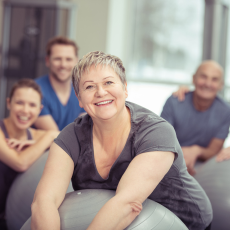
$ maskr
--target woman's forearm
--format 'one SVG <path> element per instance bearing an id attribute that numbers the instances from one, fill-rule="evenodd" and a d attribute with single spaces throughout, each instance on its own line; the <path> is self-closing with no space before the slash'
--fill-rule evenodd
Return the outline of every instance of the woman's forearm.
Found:
<path id="1" fill-rule="evenodd" d="M 123 175 L 119 183 L 116 191 L 116 195 L 106 203 L 98 213 L 92 222 L 88 229 L 89 230 L 99 229 L 102 230 L 120 230 L 126 228 L 135 218 L 140 213 L 142 208 L 142 204 L 148 197 L 159 183 L 170 168 L 173 162 L 175 154 L 171 152 L 161 152 L 155 151 L 153 152 L 143 153 L 137 156 L 132 160 L 127 169 Z"/>
<path id="2" fill-rule="evenodd" d="M 115 196 L 115 197 L 108 201 L 102 208 L 98 213 L 90 225 L 87 229 L 88 230 L 93 230 L 97 229 L 104 230 L 121 230 L 125 228 L 138 216 L 141 211 L 142 207 L 142 204 L 138 203 L 139 202 L 127 203 L 119 199 L 120 198 Z"/>
<path id="3" fill-rule="evenodd" d="M 57 133 L 53 131 L 47 131 L 37 142 L 24 150 L 18 153 L 18 160 L 19 158 L 18 167 L 18 171 L 23 171 L 27 170 L 30 165 L 34 163 L 44 152 L 47 148 L 49 148 L 53 141 L 57 135 Z"/>
<path id="4" fill-rule="evenodd" d="M 43 173 L 42 177 L 37 187 L 32 205 L 32 229 L 47 230 L 45 229 L 54 230 L 60 230 L 60 219 L 58 209 L 65 197 L 66 192 L 72 175 L 73 174 L 74 164 L 71 158 L 56 144 L 52 144 L 49 152 L 49 156 L 46 163 Z"/>
<path id="5" fill-rule="evenodd" d="M 97 229 L 104 230 L 122 230 L 128 226 L 136 217 L 140 213 L 141 209 L 141 204 L 134 203 L 130 204 L 119 201 L 119 199 L 112 199 L 106 203 L 98 213 L 90 225 L 86 230 L 93 230 Z M 32 205 L 32 215 L 31 230 L 48 230 L 50 229 L 55 230 L 60 230 L 60 219 L 58 211 L 55 204 L 47 201 L 44 201 L 39 203 L 35 201 Z"/>
<path id="6" fill-rule="evenodd" d="M 50 201 L 46 201 L 42 200 L 44 201 L 39 203 L 35 202 L 32 205 L 31 230 L 49 230 L 51 229 L 54 230 L 60 230 L 60 219 L 58 211 L 54 203 L 48 202 Z"/>

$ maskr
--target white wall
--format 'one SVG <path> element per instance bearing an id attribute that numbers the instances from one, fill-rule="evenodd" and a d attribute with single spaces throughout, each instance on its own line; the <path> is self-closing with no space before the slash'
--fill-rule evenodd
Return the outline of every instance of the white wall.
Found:
<path id="1" fill-rule="evenodd" d="M 131 40 L 133 17 L 132 6 L 133 8 L 133 1 L 131 0 L 109 0 L 108 17 L 107 31 L 106 50 L 107 53 L 112 54 L 117 56 L 123 61 L 125 66 L 126 66 L 129 58 L 131 46 L 132 43 Z"/>
<path id="2" fill-rule="evenodd" d="M 108 17 L 108 10 L 109 0 L 74 0 L 77 4 L 76 38 L 76 41 L 80 48 L 79 56 L 81 57 L 87 53 L 93 51 L 99 50 L 105 52 L 106 50 L 107 29 Z"/>

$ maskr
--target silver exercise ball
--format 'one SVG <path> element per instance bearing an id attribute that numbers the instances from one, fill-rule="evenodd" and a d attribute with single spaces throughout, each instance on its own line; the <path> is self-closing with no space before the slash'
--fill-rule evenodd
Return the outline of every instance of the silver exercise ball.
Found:
<path id="1" fill-rule="evenodd" d="M 201 166 L 199 168 L 195 176 L 196 180 L 198 181 L 205 191 L 211 202 L 213 209 L 213 218 L 211 230 L 230 230 L 230 160 L 225 161 L 221 162 L 216 162 L 215 158 L 212 158 Z"/>
<path id="2" fill-rule="evenodd" d="M 115 192 L 110 190 L 92 189 L 87 190 L 81 190 L 73 192 L 67 194 L 64 200 L 59 209 L 59 211 L 61 222 L 61 230 L 86 230 L 89 225 L 98 212 L 106 202 L 114 196 Z M 143 204 L 143 208 L 140 214 L 125 230 L 188 230 L 181 220 L 165 207 L 151 200 L 147 199 Z M 23 226 L 20 230 L 31 230 L 31 218 Z"/>
<path id="3" fill-rule="evenodd" d="M 11 187 L 7 198 L 6 209 L 6 217 L 7 225 L 9 230 L 17 230 L 21 228 L 31 215 L 31 206 L 33 199 L 35 191 L 40 180 L 45 166 L 46 161 L 48 157 L 48 150 L 25 172 L 18 175 L 14 181 Z M 70 184 L 67 192 L 72 192 L 73 190 L 72 185 Z"/>

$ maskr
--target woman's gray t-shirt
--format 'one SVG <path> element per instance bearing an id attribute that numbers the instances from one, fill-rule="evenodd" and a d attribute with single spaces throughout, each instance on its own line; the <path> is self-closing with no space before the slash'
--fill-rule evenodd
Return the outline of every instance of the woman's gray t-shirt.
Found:
<path id="1" fill-rule="evenodd" d="M 130 102 L 126 102 L 126 105 L 129 109 L 131 113 L 131 129 L 127 141 L 123 150 L 113 165 L 107 179 L 103 179 L 99 174 L 95 165 L 93 145 L 92 134 L 93 123 L 91 117 L 87 115 L 78 118 L 72 123 L 62 130 L 58 137 L 55 139 L 55 143 L 61 147 L 72 159 L 74 163 L 74 170 L 72 178 L 72 182 L 74 190 L 87 189 L 103 189 L 116 190 L 118 184 L 120 180 L 133 158 L 139 154 L 154 151 L 170 151 L 175 153 L 175 159 L 173 164 L 170 169 L 148 198 L 161 204 L 170 210 L 180 218 L 190 230 L 201 230 L 206 228 L 211 222 L 213 214 L 210 202 L 206 194 L 198 183 L 187 171 L 181 148 L 176 137 L 175 131 L 171 125 L 163 119 L 152 112 L 140 106 Z"/>

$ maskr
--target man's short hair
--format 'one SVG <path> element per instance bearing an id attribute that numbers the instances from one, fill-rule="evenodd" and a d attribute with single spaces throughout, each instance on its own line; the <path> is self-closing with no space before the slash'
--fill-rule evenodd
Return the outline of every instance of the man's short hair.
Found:
<path id="1" fill-rule="evenodd" d="M 50 57 L 51 51 L 52 46 L 57 45 L 68 45 L 73 46 L 73 47 L 75 51 L 76 56 L 78 56 L 78 51 L 79 49 L 77 45 L 74 41 L 67 38 L 68 37 L 58 36 L 59 37 L 54 37 L 49 40 L 46 47 L 46 55 Z"/>
<path id="2" fill-rule="evenodd" d="M 117 57 L 112 55 L 106 54 L 100 51 L 95 51 L 87 54 L 81 58 L 77 64 L 73 69 L 72 74 L 72 81 L 75 92 L 78 97 L 79 95 L 79 86 L 80 80 L 83 74 L 90 69 L 91 66 L 95 66 L 95 69 L 98 65 L 105 66 L 110 66 L 119 77 L 124 87 L 125 86 L 126 80 L 126 78 L 125 69 L 121 60 Z"/>

